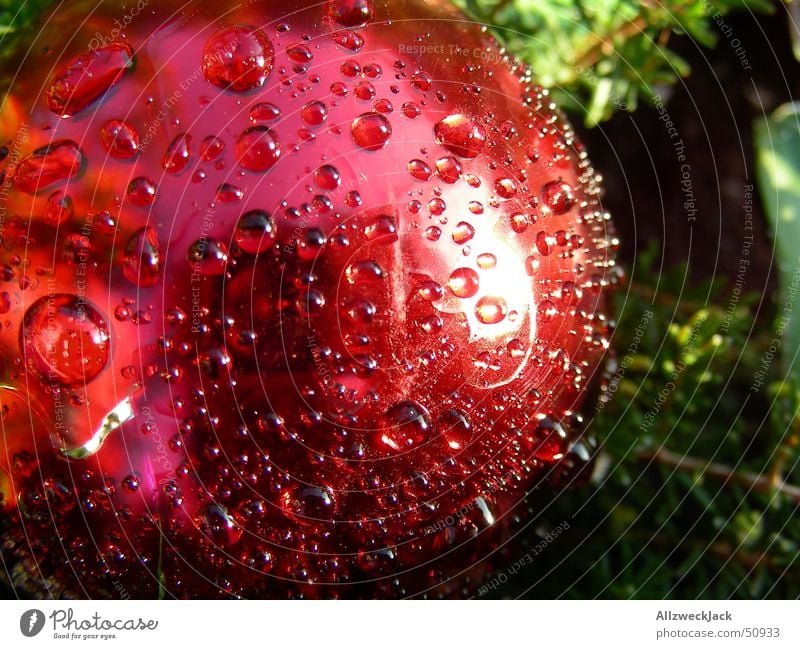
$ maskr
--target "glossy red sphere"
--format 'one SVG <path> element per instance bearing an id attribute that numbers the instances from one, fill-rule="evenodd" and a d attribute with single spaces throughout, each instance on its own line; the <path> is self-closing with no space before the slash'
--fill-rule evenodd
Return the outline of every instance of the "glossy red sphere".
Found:
<path id="1" fill-rule="evenodd" d="M 591 456 L 578 413 L 611 335 L 604 308 L 606 287 L 618 281 L 609 217 L 602 209 L 597 176 L 570 127 L 528 72 L 446 2 L 349 0 L 244 3 L 228 13 L 212 0 L 151 0 L 144 12 L 125 14 L 119 3 L 77 1 L 60 6 L 20 57 L 1 66 L 10 93 L 2 107 L 0 294 L 0 404 L 3 413 L 0 458 L 0 520 L 13 582 L 26 593 L 111 598 L 123 588 L 134 597 L 249 597 L 403 596 L 424 592 L 443 593 L 501 541 L 522 498 L 541 482 L 561 488 Z"/>

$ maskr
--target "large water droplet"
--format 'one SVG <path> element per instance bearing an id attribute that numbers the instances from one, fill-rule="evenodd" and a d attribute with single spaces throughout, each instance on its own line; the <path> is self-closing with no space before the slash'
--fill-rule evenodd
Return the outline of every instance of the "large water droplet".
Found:
<path id="1" fill-rule="evenodd" d="M 546 299 L 540 302 L 537 308 L 537 314 L 540 321 L 545 322 L 553 319 L 557 315 L 558 309 L 553 301 Z"/>
<path id="2" fill-rule="evenodd" d="M 512 213 L 509 218 L 509 222 L 512 229 L 515 233 L 521 234 L 525 232 L 530 224 L 531 220 L 526 213 Z"/>
<path id="3" fill-rule="evenodd" d="M 345 275 L 349 283 L 356 284 L 368 283 L 382 281 L 385 277 L 383 269 L 374 261 L 370 260 L 364 260 L 349 264 L 346 269 Z"/>
<path id="4" fill-rule="evenodd" d="M 161 258 L 161 253 L 156 231 L 151 227 L 145 227 L 134 233 L 126 247 L 123 264 L 123 273 L 128 280 L 141 287 L 150 287 L 157 284 L 160 276 Z"/>
<path id="5" fill-rule="evenodd" d="M 431 425 L 429 413 L 423 406 L 413 400 L 407 400 L 396 403 L 385 412 L 383 423 L 385 427 L 380 433 L 380 442 L 388 449 L 395 452 L 407 450 L 419 445 L 427 440 L 431 432 Z"/>
<path id="6" fill-rule="evenodd" d="M 447 410 L 441 414 L 437 420 L 438 427 L 438 432 L 443 435 L 450 449 L 457 450 L 463 449 L 471 441 L 472 435 L 472 426 L 468 415 L 461 410 L 453 408 Z"/>
<path id="7" fill-rule="evenodd" d="M 310 126 L 318 126 L 324 123 L 327 118 L 328 110 L 327 105 L 320 101 L 312 101 L 304 106 L 301 111 L 301 117 L 304 123 Z"/>
<path id="8" fill-rule="evenodd" d="M 455 243 L 461 245 L 466 243 L 473 239 L 475 232 L 474 227 L 469 223 L 462 221 L 457 224 L 453 230 L 452 234 L 452 238 Z"/>
<path id="9" fill-rule="evenodd" d="M 337 189 L 339 186 L 341 181 L 339 172 L 337 168 L 331 165 L 324 165 L 319 167 L 315 173 L 315 182 L 320 188 L 331 191 Z"/>
<path id="10" fill-rule="evenodd" d="M 277 120 L 281 115 L 281 111 L 279 107 L 269 102 L 264 102 L 254 105 L 250 111 L 249 116 L 250 120 L 255 123 L 262 122 L 271 122 Z"/>
<path id="11" fill-rule="evenodd" d="M 491 253 L 481 253 L 477 258 L 477 263 L 479 267 L 484 270 L 488 270 L 496 267 L 497 263 L 497 259 L 495 255 Z"/>
<path id="12" fill-rule="evenodd" d="M 415 158 L 408 163 L 407 168 L 412 177 L 420 181 L 426 181 L 430 179 L 433 173 L 429 165 L 423 161 Z"/>
<path id="13" fill-rule="evenodd" d="M 513 198 L 517 193 L 517 186 L 514 180 L 510 178 L 500 178 L 495 183 L 495 191 L 498 197 L 505 199 Z"/>
<path id="14" fill-rule="evenodd" d="M 412 75 L 411 79 L 411 83 L 414 88 L 423 92 L 426 92 L 430 90 L 432 86 L 432 78 L 426 71 L 421 71 Z"/>
<path id="15" fill-rule="evenodd" d="M 69 117 L 79 112 L 94 102 L 120 81 L 125 71 L 133 65 L 133 52 L 130 46 L 120 43 L 113 43 L 107 46 L 98 48 L 72 59 L 56 76 L 47 92 L 48 108 L 61 117 Z"/>
<path id="16" fill-rule="evenodd" d="M 537 234 L 535 242 L 536 248 L 541 255 L 546 256 L 550 254 L 554 242 L 550 236 L 544 231 L 537 232 Z"/>
<path id="17" fill-rule="evenodd" d="M 243 533 L 242 529 L 223 506 L 215 503 L 205 507 L 199 519 L 198 524 L 199 529 L 216 545 L 220 547 L 227 547 L 233 545 L 238 542 Z"/>
<path id="18" fill-rule="evenodd" d="M 85 164 L 85 158 L 79 146 L 73 140 L 61 140 L 37 149 L 19 163 L 16 169 L 14 178 L 17 186 L 21 191 L 32 194 L 58 183 L 77 176 L 83 171 Z"/>
<path id="19" fill-rule="evenodd" d="M 361 71 L 361 67 L 355 60 L 349 59 L 342 63 L 340 67 L 340 71 L 343 76 L 350 78 L 354 78 L 358 76 Z"/>
<path id="20" fill-rule="evenodd" d="M 443 182 L 450 184 L 454 184 L 460 179 L 462 171 L 462 166 L 458 160 L 450 156 L 447 156 L 436 160 L 436 167 L 437 173 Z"/>
<path id="21" fill-rule="evenodd" d="M 542 199 L 544 204 L 555 214 L 563 214 L 567 212 L 574 206 L 577 201 L 572 186 L 565 182 L 561 181 L 551 181 L 542 187 Z"/>
<path id="22" fill-rule="evenodd" d="M 367 240 L 387 244 L 396 242 L 398 239 L 397 229 L 393 217 L 386 215 L 380 215 L 371 223 L 365 227 L 364 232 Z"/>
<path id="23" fill-rule="evenodd" d="M 200 148 L 200 156 L 205 161 L 212 161 L 218 158 L 223 152 L 225 148 L 225 143 L 219 138 L 215 136 L 208 136 L 202 141 Z"/>
<path id="24" fill-rule="evenodd" d="M 533 456 L 538 459 L 547 462 L 551 462 L 562 458 L 567 449 L 567 437 L 566 433 L 561 425 L 549 417 L 545 416 L 535 421 L 533 431 L 525 436 L 525 440 Z"/>
<path id="25" fill-rule="evenodd" d="M 62 250 L 62 259 L 70 265 L 77 266 L 82 263 L 89 264 L 89 258 L 93 250 L 91 243 L 88 237 L 81 234 L 74 233 L 68 235 L 65 240 Z"/>
<path id="26" fill-rule="evenodd" d="M 329 12 L 332 18 L 339 24 L 345 27 L 355 27 L 364 25 L 373 18 L 374 12 L 372 0 L 331 0 L 329 7 Z"/>
<path id="27" fill-rule="evenodd" d="M 372 99 L 376 96 L 376 91 L 375 87 L 370 81 L 362 80 L 355 85 L 354 90 L 354 95 L 363 101 L 368 101 Z"/>
<path id="28" fill-rule="evenodd" d="M 500 297 L 490 296 L 486 296 L 478 300 L 475 309 L 476 317 L 481 323 L 489 325 L 499 323 L 505 318 L 508 313 L 508 308 L 504 299 Z"/>
<path id="29" fill-rule="evenodd" d="M 352 52 L 357 52 L 364 46 L 364 38 L 358 33 L 351 31 L 342 31 L 334 34 L 333 37 L 334 42 L 341 47 Z"/>
<path id="30" fill-rule="evenodd" d="M 453 271 L 448 280 L 447 286 L 454 295 L 460 298 L 468 298 L 472 297 L 478 292 L 480 284 L 478 273 L 474 270 L 470 268 L 463 267 Z"/>
<path id="31" fill-rule="evenodd" d="M 215 201 L 222 203 L 233 203 L 241 201 L 244 196 L 244 191 L 239 187 L 230 183 L 222 183 L 217 189 L 215 196 Z"/>
<path id="32" fill-rule="evenodd" d="M 127 189 L 127 197 L 130 203 L 140 207 L 144 207 L 154 204 L 156 197 L 156 186 L 154 182 L 148 178 L 144 177 L 137 177 L 130 182 Z"/>
<path id="33" fill-rule="evenodd" d="M 286 52 L 289 59 L 295 63 L 302 64 L 306 64 L 312 61 L 313 57 L 313 54 L 309 48 L 303 45 L 296 45 L 287 48 Z"/>
<path id="34" fill-rule="evenodd" d="M 431 302 L 439 300 L 443 297 L 444 291 L 442 286 L 437 282 L 427 277 L 417 283 L 417 292 L 420 297 L 421 298 L 426 301 Z"/>
<path id="35" fill-rule="evenodd" d="M 212 238 L 204 238 L 196 241 L 190 246 L 188 254 L 188 259 L 192 266 L 193 271 L 202 275 L 209 276 L 218 276 L 224 274 L 227 264 L 229 254 L 227 247 L 224 243 Z"/>
<path id="36" fill-rule="evenodd" d="M 401 108 L 403 115 L 409 119 L 415 119 L 419 117 L 422 112 L 420 108 L 416 103 L 412 102 L 405 102 Z"/>
<path id="37" fill-rule="evenodd" d="M 353 139 L 358 146 L 366 150 L 375 151 L 382 149 L 388 142 L 391 136 L 392 130 L 389 120 L 381 114 L 372 112 L 363 114 L 354 120 L 351 125 L 351 132 Z"/>
<path id="38" fill-rule="evenodd" d="M 61 224 L 72 218 L 75 212 L 74 208 L 74 204 L 71 198 L 58 190 L 49 196 L 44 214 L 44 221 L 51 226 L 56 226 Z"/>
<path id="39" fill-rule="evenodd" d="M 202 66 L 204 75 L 209 82 L 222 89 L 229 89 L 240 92 L 262 87 L 273 67 L 274 53 L 272 44 L 265 34 L 257 28 L 246 25 L 236 25 L 221 29 L 209 38 L 204 48 Z"/>
<path id="40" fill-rule="evenodd" d="M 96 309 L 82 298 L 71 294 L 55 294 L 38 299 L 26 312 L 20 332 L 20 345 L 26 365 L 40 376 L 43 380 L 69 386 L 80 385 L 95 378 L 107 366 L 110 350 L 109 330 L 105 320 Z"/>
<path id="41" fill-rule="evenodd" d="M 365 300 L 360 299 L 356 299 L 342 305 L 341 312 L 343 317 L 347 318 L 353 322 L 365 324 L 372 321 L 376 313 L 376 307 L 371 303 Z"/>
<path id="42" fill-rule="evenodd" d="M 274 219 L 267 213 L 260 210 L 252 210 L 242 215 L 238 221 L 234 238 L 235 243 L 244 251 L 253 254 L 263 253 L 273 245 L 277 234 Z"/>
<path id="43" fill-rule="evenodd" d="M 186 133 L 178 135 L 170 144 L 162 161 L 163 168 L 168 172 L 177 174 L 184 170 L 191 160 L 191 136 Z"/>
<path id="44" fill-rule="evenodd" d="M 336 501 L 333 490 L 328 487 L 306 485 L 290 489 L 284 494 L 282 501 L 286 512 L 302 522 L 310 523 L 314 521 L 331 519 L 336 511 Z"/>
<path id="45" fill-rule="evenodd" d="M 438 241 L 442 234 L 442 230 L 437 226 L 429 226 L 425 231 L 425 237 L 430 241 Z"/>
<path id="46" fill-rule="evenodd" d="M 137 155 L 140 143 L 138 134 L 134 127 L 121 120 L 109 120 L 101 127 L 100 134 L 101 143 L 106 152 L 113 158 L 123 160 L 130 159 Z"/>
<path id="47" fill-rule="evenodd" d="M 235 146 L 237 159 L 242 167 L 252 172 L 263 172 L 268 170 L 279 160 L 281 153 L 281 147 L 276 133 L 267 127 L 261 126 L 254 126 L 244 131 L 238 138 Z"/>
<path id="48" fill-rule="evenodd" d="M 454 114 L 443 119 L 435 125 L 434 130 L 437 142 L 446 149 L 457 156 L 465 158 L 474 158 L 479 155 L 485 143 L 486 137 L 485 129 L 471 119 L 461 114 Z"/>

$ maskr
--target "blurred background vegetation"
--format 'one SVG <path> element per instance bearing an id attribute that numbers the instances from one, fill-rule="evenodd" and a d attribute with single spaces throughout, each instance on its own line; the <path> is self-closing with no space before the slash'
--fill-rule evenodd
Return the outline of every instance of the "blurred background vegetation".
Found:
<path id="1" fill-rule="evenodd" d="M 765 0 L 454 0 L 529 65 L 571 117 L 606 182 L 606 204 L 619 228 L 628 282 L 615 298 L 615 350 L 597 406 L 583 413 L 587 434 L 599 443 L 593 471 L 580 487 L 555 494 L 540 487 L 516 536 L 489 559 L 498 587 L 487 592 L 484 581 L 466 586 L 465 596 L 552 598 L 751 598 L 800 596 L 800 453 L 798 360 L 800 295 L 795 299 L 800 238 L 800 129 L 792 101 L 800 97 L 796 3 Z M 15 36 L 50 2 L 46 0 L 0 0 L 0 55 L 14 47 Z M 520 568 L 509 570 L 565 520 L 570 527 Z"/>

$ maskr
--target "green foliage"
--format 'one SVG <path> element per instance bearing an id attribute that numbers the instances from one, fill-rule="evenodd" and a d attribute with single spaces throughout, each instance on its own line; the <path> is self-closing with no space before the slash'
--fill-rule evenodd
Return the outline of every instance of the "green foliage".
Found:
<path id="1" fill-rule="evenodd" d="M 629 289 L 616 297 L 619 320 L 614 343 L 617 354 L 605 395 L 586 427 L 602 439 L 597 472 L 582 494 L 559 494 L 546 518 L 551 521 L 570 520 L 571 528 L 562 545 L 574 544 L 570 558 L 550 554 L 538 560 L 527 579 L 544 574 L 531 591 L 536 597 L 685 598 L 797 597 L 800 572 L 800 487 L 800 453 L 798 449 L 797 384 L 784 384 L 780 362 L 770 363 L 763 381 L 757 379 L 776 333 L 768 326 L 774 314 L 767 314 L 765 322 L 752 321 L 757 295 L 738 296 L 725 281 L 696 282 L 685 264 L 659 276 L 654 246 L 637 259 Z M 575 512 L 575 500 L 585 503 Z"/>
<path id="2" fill-rule="evenodd" d="M 658 86 L 673 83 L 690 72 L 687 63 L 669 48 L 669 40 L 676 35 L 687 35 L 702 45 L 712 47 L 718 39 L 718 29 L 724 26 L 724 16 L 733 10 L 770 11 L 773 4 L 766 0 L 455 0 L 479 21 L 487 24 L 510 51 L 532 66 L 540 83 L 553 89 L 554 97 L 560 105 L 585 116 L 587 123 L 593 125 L 610 117 L 617 109 L 635 110 L 641 96 L 653 101 Z"/>
<path id="3" fill-rule="evenodd" d="M 44 9 L 52 3 L 52 0 L 0 0 L 0 36 L 22 29 L 34 18 L 40 14 Z"/>
<path id="4" fill-rule="evenodd" d="M 787 104 L 778 108 L 773 114 L 758 121 L 755 126 L 756 167 L 760 189 L 764 199 L 764 208 L 771 227 L 777 253 L 782 293 L 780 303 L 784 309 L 779 315 L 784 319 L 785 341 L 789 350 L 800 349 L 800 294 L 800 255 L 797 250 L 797 243 L 800 239 L 800 104 Z M 785 354 L 784 365 L 787 371 L 796 378 L 800 375 L 800 361 L 795 363 L 791 355 Z"/>

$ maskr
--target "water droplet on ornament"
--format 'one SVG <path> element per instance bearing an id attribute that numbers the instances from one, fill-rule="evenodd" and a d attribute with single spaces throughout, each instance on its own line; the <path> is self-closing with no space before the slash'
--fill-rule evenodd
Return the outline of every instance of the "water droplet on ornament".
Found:
<path id="1" fill-rule="evenodd" d="M 478 292 L 480 283 L 478 274 L 475 270 L 468 268 L 458 268 L 452 272 L 448 280 L 447 286 L 454 295 L 460 298 L 467 298 L 472 297 Z"/>
<path id="2" fill-rule="evenodd" d="M 378 113 L 364 113 L 354 120 L 351 125 L 351 134 L 355 143 L 363 149 L 370 151 L 376 151 L 382 149 L 388 142 L 391 136 L 392 129 L 388 119 L 384 116 Z"/>
<path id="3" fill-rule="evenodd" d="M 137 231 L 131 238 L 126 247 L 123 262 L 123 273 L 128 280 L 141 287 L 151 287 L 158 283 L 161 265 L 161 253 L 156 231 L 151 227 L 144 227 Z"/>
<path id="4" fill-rule="evenodd" d="M 58 183 L 72 178 L 79 175 L 85 167 L 85 157 L 79 146 L 73 140 L 60 140 L 39 148 L 34 151 L 17 165 L 14 178 L 17 186 L 21 191 L 32 194 Z"/>
<path id="5" fill-rule="evenodd" d="M 281 115 L 281 110 L 274 104 L 267 102 L 255 104 L 251 109 L 249 115 L 250 121 L 254 123 L 263 122 L 271 122 L 277 120 Z"/>
<path id="6" fill-rule="evenodd" d="M 505 318 L 508 313 L 508 308 L 504 299 L 500 297 L 490 296 L 486 296 L 479 299 L 474 310 L 477 318 L 481 323 L 489 325 L 499 323 Z"/>
<path id="7" fill-rule="evenodd" d="M 275 223 L 272 217 L 266 212 L 259 210 L 252 210 L 242 215 L 238 220 L 234 237 L 235 243 L 244 251 L 251 254 L 259 254 L 264 252 L 272 246 L 276 238 L 277 234 Z"/>
<path id="8" fill-rule="evenodd" d="M 462 171 L 462 167 L 459 161 L 452 157 L 448 156 L 438 159 L 436 162 L 437 173 L 443 182 L 450 184 L 456 183 L 460 178 Z"/>
<path id="9" fill-rule="evenodd" d="M 317 169 L 314 176 L 315 182 L 320 188 L 331 191 L 336 189 L 339 187 L 341 180 L 339 172 L 337 168 L 331 165 L 323 165 Z"/>
<path id="10" fill-rule="evenodd" d="M 436 124 L 434 131 L 437 142 L 451 153 L 463 158 L 474 158 L 479 155 L 485 143 L 486 133 L 482 127 L 466 116 L 459 114 L 455 114 L 447 117 Z"/>
<path id="11" fill-rule="evenodd" d="M 138 134 L 134 127 L 121 120 L 109 120 L 100 128 L 100 137 L 101 143 L 104 149 L 112 158 L 122 160 L 128 160 L 134 157 L 138 154 L 140 142 Z"/>
<path id="12" fill-rule="evenodd" d="M 344 27 L 354 27 L 363 26 L 373 18 L 374 12 L 372 0 L 331 0 L 329 6 L 329 15 L 339 24 Z"/>
<path id="13" fill-rule="evenodd" d="M 166 172 L 177 174 L 184 170 L 191 160 L 191 136 L 186 133 L 177 136 L 170 144 L 162 162 L 162 165 Z"/>
<path id="14" fill-rule="evenodd" d="M 272 44 L 263 32 L 254 27 L 245 25 L 237 25 L 221 29 L 209 38 L 204 47 L 202 63 L 203 74 L 208 81 L 219 88 L 240 92 L 252 90 L 263 86 L 273 66 L 274 52 Z"/>
<path id="15" fill-rule="evenodd" d="M 73 217 L 75 212 L 72 199 L 61 191 L 52 193 L 48 198 L 44 214 L 44 222 L 51 226 L 57 226 L 67 221 Z"/>
<path id="16" fill-rule="evenodd" d="M 368 241 L 375 241 L 386 244 L 393 243 L 398 240 L 397 229 L 393 217 L 386 215 L 380 215 L 370 224 L 364 229 L 364 233 Z"/>
<path id="17" fill-rule="evenodd" d="M 500 178 L 495 183 L 495 192 L 500 198 L 507 199 L 513 198 L 517 193 L 517 186 L 513 179 L 509 178 Z"/>
<path id="18" fill-rule="evenodd" d="M 273 167 L 280 157 L 281 153 L 281 147 L 277 135 L 269 128 L 261 126 L 254 126 L 244 131 L 237 140 L 235 147 L 236 155 L 240 165 L 247 170 L 255 172 L 264 172 Z"/>
<path id="19" fill-rule="evenodd" d="M 577 201 L 573 189 L 568 183 L 561 181 L 553 181 L 544 185 L 542 189 L 542 201 L 553 213 L 558 215 L 566 213 L 574 206 Z"/>
<path id="20" fill-rule="evenodd" d="M 471 440 L 472 436 L 472 427 L 471 422 L 467 414 L 458 409 L 453 408 L 447 410 L 441 414 L 437 420 L 438 431 L 445 439 L 450 449 L 455 450 L 461 450 L 466 447 Z"/>
<path id="21" fill-rule="evenodd" d="M 118 83 L 127 69 L 133 66 L 133 51 L 130 45 L 119 43 L 112 44 L 94 49 L 73 59 L 58 72 L 47 92 L 47 99 L 49 110 L 62 117 L 73 116 L 90 105 Z"/>
<path id="22" fill-rule="evenodd" d="M 20 331 L 20 345 L 25 363 L 45 381 L 55 381 L 66 386 L 81 385 L 94 379 L 107 366 L 110 350 L 110 337 L 107 323 L 97 310 L 82 298 L 71 294 L 55 294 L 40 298 L 26 311 Z"/>
<path id="23" fill-rule="evenodd" d="M 475 230 L 473 226 L 466 222 L 462 221 L 456 225 L 452 233 L 452 238 L 455 243 L 461 245 L 471 241 L 475 234 Z"/>
<path id="24" fill-rule="evenodd" d="M 153 204 L 156 199 L 156 186 L 154 182 L 148 178 L 144 177 L 137 177 L 130 182 L 127 189 L 127 198 L 130 203 L 139 207 L 145 207 Z"/>
<path id="25" fill-rule="evenodd" d="M 218 158 L 223 152 L 225 148 L 225 143 L 219 138 L 215 136 L 208 136 L 202 141 L 200 148 L 200 155 L 203 160 L 209 162 Z"/>
<path id="26" fill-rule="evenodd" d="M 426 181 L 430 179 L 433 173 L 430 167 L 423 161 L 415 158 L 408 163 L 407 168 L 413 178 L 420 181 Z"/>
<path id="27" fill-rule="evenodd" d="M 304 123 L 310 126 L 318 126 L 324 123 L 327 118 L 328 112 L 327 106 L 322 101 L 312 101 L 304 106 L 301 111 L 301 117 Z"/>
<path id="28" fill-rule="evenodd" d="M 421 109 L 416 103 L 412 102 L 405 102 L 401 108 L 403 115 L 409 119 L 414 119 L 418 118 L 421 114 Z"/>
<path id="29" fill-rule="evenodd" d="M 430 415 L 424 407 L 415 401 L 411 400 L 403 400 L 390 407 L 385 413 L 383 423 L 385 427 L 380 433 L 380 441 L 385 448 L 394 452 L 401 452 L 420 445 L 427 440 L 431 432 Z"/>
<path id="30" fill-rule="evenodd" d="M 217 276 L 222 275 L 225 271 L 228 259 L 228 251 L 227 247 L 224 243 L 212 238 L 206 238 L 195 241 L 190 247 L 188 253 L 188 259 L 191 264 L 194 271 L 205 276 Z"/>

